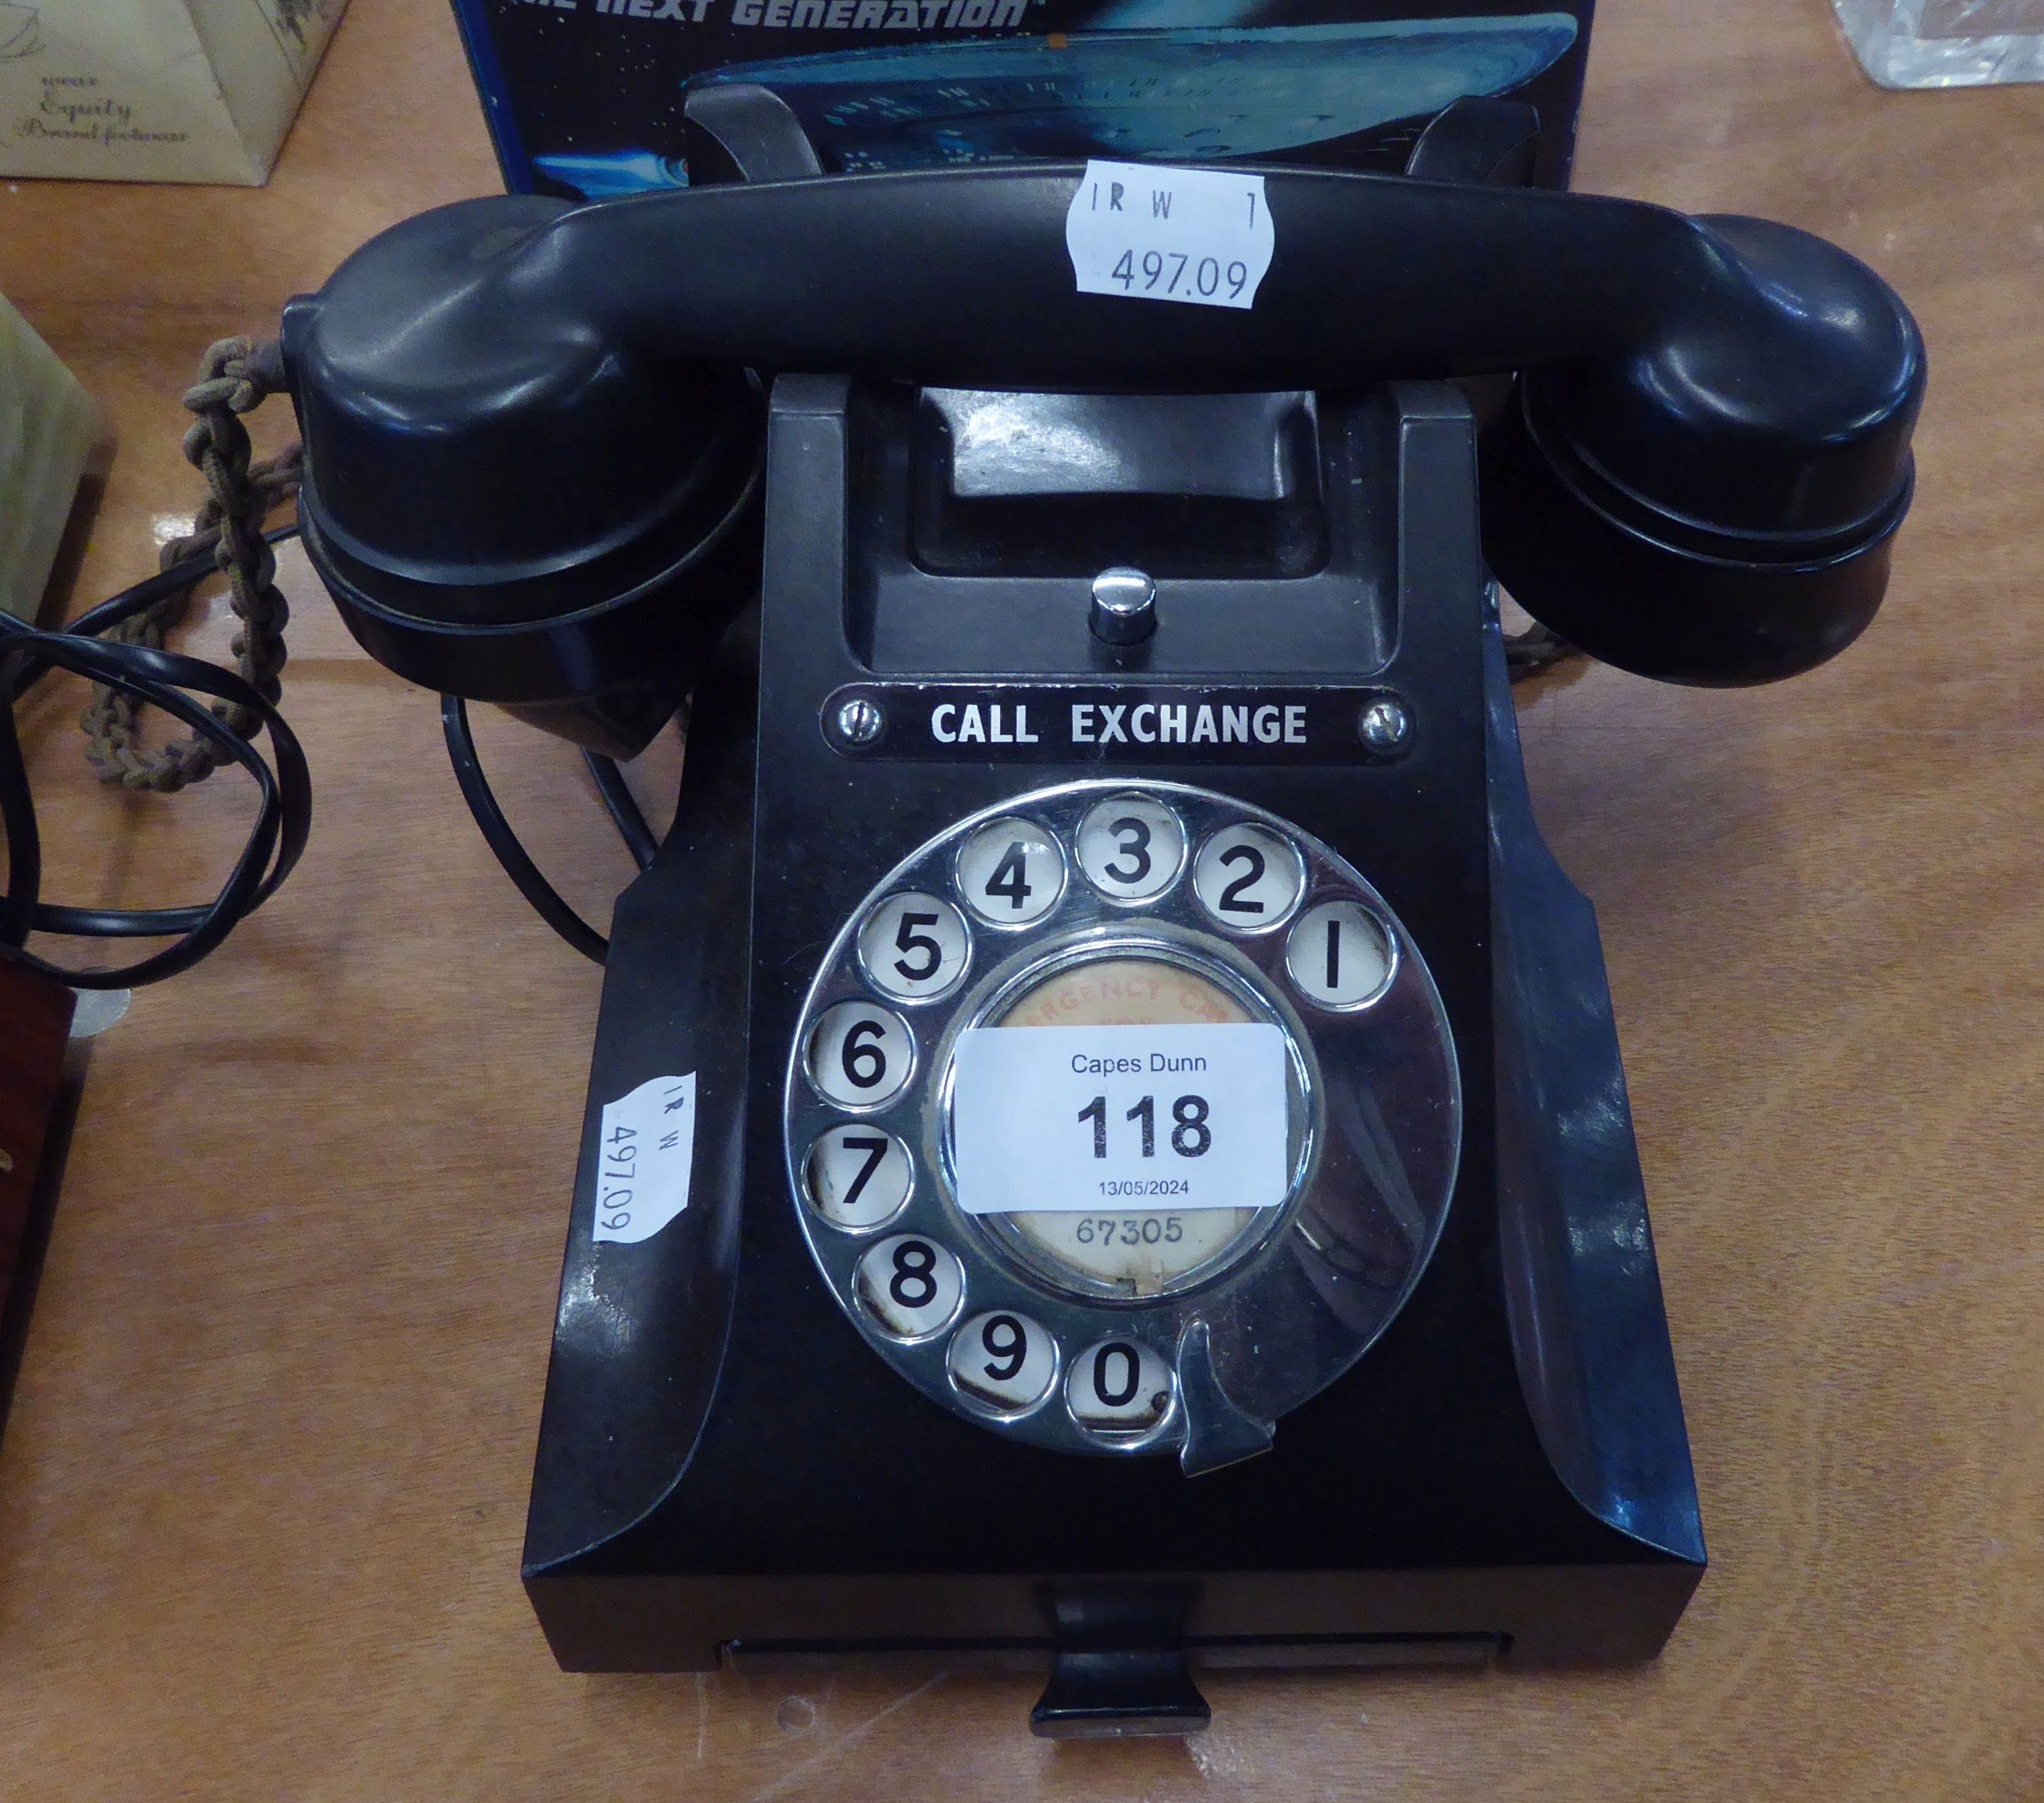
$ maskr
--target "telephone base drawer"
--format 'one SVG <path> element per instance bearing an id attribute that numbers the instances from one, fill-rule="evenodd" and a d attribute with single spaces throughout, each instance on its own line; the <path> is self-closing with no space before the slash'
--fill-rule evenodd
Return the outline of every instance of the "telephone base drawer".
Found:
<path id="1" fill-rule="evenodd" d="M 1453 1569 L 1224 1572 L 1176 1583 L 1190 1595 L 1176 1644 L 1199 1670 L 1444 1666 L 1559 1667 L 1640 1663 L 1661 1652 L 1702 1574 L 1701 1564 L 1666 1556 L 1611 1564 Z M 873 1662 L 916 1671 L 1044 1673 L 1059 1649 L 1053 1585 L 1021 1574 L 778 1575 L 691 1578 L 648 1572 L 630 1575 L 528 1575 L 526 1586 L 558 1662 L 569 1671 L 641 1671 L 863 1667 Z"/>

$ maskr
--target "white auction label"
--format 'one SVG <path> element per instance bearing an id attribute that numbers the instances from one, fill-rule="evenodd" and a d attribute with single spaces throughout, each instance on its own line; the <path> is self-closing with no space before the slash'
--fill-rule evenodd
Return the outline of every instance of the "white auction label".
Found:
<path id="1" fill-rule="evenodd" d="M 953 1123 L 959 1205 L 971 1214 L 1124 1209 L 1262 1209 L 1282 1204 L 1289 1190 L 1287 1051 L 1282 1030 L 1271 1024 L 1231 1024 L 973 1029 L 961 1034 L 955 1055 Z"/>
<path id="2" fill-rule="evenodd" d="M 1091 159 L 1067 215 L 1066 238 L 1078 291 L 1248 310 L 1274 255 L 1275 233 L 1266 202 L 1263 177 L 1217 168 L 1190 168 Z"/>
<path id="3" fill-rule="evenodd" d="M 670 1222 L 687 1205 L 691 1177 L 696 1108 L 696 1075 L 692 1074 L 652 1079 L 603 1108 L 592 1240 L 625 1243 L 643 1242 Z"/>

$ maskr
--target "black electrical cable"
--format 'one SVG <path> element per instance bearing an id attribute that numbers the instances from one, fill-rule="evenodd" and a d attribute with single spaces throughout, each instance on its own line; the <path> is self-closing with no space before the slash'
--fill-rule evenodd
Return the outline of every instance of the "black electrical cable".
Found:
<path id="1" fill-rule="evenodd" d="M 137 987 L 186 969 L 216 948 L 236 923 L 273 895 L 298 861 L 309 836 L 312 790 L 303 751 L 273 706 L 237 674 L 184 655 L 97 637 L 204 577 L 217 567 L 213 551 L 189 557 L 99 603 L 61 632 L 42 632 L 2 613 L 0 619 L 0 832 L 7 850 L 7 886 L 0 897 L 0 953 L 78 988 Z M 253 775 L 262 793 L 258 820 L 222 893 L 208 904 L 158 909 L 88 909 L 41 901 L 42 854 L 33 796 L 13 716 L 13 706 L 53 669 L 68 670 L 157 707 L 209 739 Z M 458 782 L 486 840 L 522 894 L 571 946 L 601 963 L 608 942 L 580 918 L 540 873 L 504 819 L 483 775 L 460 700 L 443 697 L 443 723 Z M 119 970 L 79 972 L 53 964 L 24 949 L 34 931 L 77 938 L 175 937 L 174 944 Z M 603 805 L 639 869 L 650 864 L 659 844 L 614 760 L 584 754 Z M 255 712 L 271 737 L 275 774 L 256 747 L 182 692 L 189 688 Z M 274 545 L 298 535 L 293 523 L 263 535 Z"/>
<path id="2" fill-rule="evenodd" d="M 616 760 L 585 749 L 582 754 L 604 806 L 639 871 L 649 868 L 657 851 L 659 842 L 625 782 Z"/>
<path id="3" fill-rule="evenodd" d="M 218 567 L 215 551 L 208 549 L 191 555 L 106 599 L 61 630 L 65 637 L 95 637 L 214 572 Z M 18 702 L 52 666 L 48 658 L 25 657 L 9 689 L 11 699 Z M 294 523 L 264 532 L 264 539 L 273 545 L 298 537 L 301 528 Z"/>
<path id="4" fill-rule="evenodd" d="M 10 702 L 0 713 L 0 822 L 9 857 L 4 912 L 0 912 L 0 953 L 79 989 L 126 988 L 156 981 L 189 967 L 217 947 L 235 925 L 274 894 L 294 867 L 309 836 L 312 801 L 309 772 L 301 747 L 271 702 L 238 674 L 190 656 L 122 642 L 105 643 L 84 631 L 45 632 L 0 613 L 0 688 Z M 62 668 L 155 706 L 207 738 L 250 774 L 261 792 L 258 819 L 226 882 L 212 904 L 177 909 L 101 911 L 58 907 L 41 903 L 42 846 L 11 703 L 49 668 Z M 173 945 L 117 970 L 78 971 L 52 963 L 25 949 L 32 931 L 75 937 L 177 935 Z M 235 732 L 186 691 L 217 698 L 254 713 L 270 739 L 267 760 L 255 740 Z M 145 583 L 86 615 L 96 632 L 150 603 L 134 598 Z M 204 572 L 204 564 L 182 574 L 186 585 Z"/>
<path id="5" fill-rule="evenodd" d="M 599 965 L 607 961 L 608 940 L 588 925 L 549 883 L 518 839 L 492 793 L 479 761 L 462 697 L 444 694 L 441 699 L 443 729 L 455 774 L 471 812 L 495 856 L 520 893 L 549 925 L 572 948 Z"/>
<path id="6" fill-rule="evenodd" d="M 265 698 L 236 675 L 197 660 L 129 644 L 100 644 L 100 635 L 212 573 L 217 558 L 206 549 L 114 594 L 59 632 L 40 632 L 0 614 L 7 667 L 0 689 L 7 702 L 7 756 L 0 756 L 0 803 L 8 849 L 8 908 L 0 924 L 0 949 L 81 989 L 113 989 L 153 982 L 192 966 L 279 889 L 311 832 L 312 791 L 298 743 Z M 55 668 L 75 671 L 177 716 L 257 776 L 264 799 L 242 861 L 219 897 L 195 908 L 65 908 L 41 899 L 41 837 L 34 827 L 34 805 L 12 717 L 12 706 Z M 180 939 L 180 944 L 116 971 L 70 971 L 21 950 L 30 931 L 73 939 Z M 269 729 L 278 767 L 275 789 L 254 747 L 177 693 L 188 687 L 247 708 Z M 297 536 L 297 525 L 282 525 L 262 535 L 272 545 Z M 264 852 L 252 868 L 259 879 L 250 890 L 242 871 L 260 841 Z M 272 848 L 279 854 L 267 876 L 261 872 Z"/>

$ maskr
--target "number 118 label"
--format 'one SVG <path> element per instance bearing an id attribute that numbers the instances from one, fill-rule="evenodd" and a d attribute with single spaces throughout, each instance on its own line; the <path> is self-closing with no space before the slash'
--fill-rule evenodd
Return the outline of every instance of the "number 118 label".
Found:
<path id="1" fill-rule="evenodd" d="M 975 1029 L 961 1034 L 956 1051 L 953 1128 L 960 1207 L 970 1214 L 1087 1211 L 1105 1206 L 1164 1210 L 1264 1208 L 1281 1204 L 1289 1189 L 1287 1054 L 1282 1030 L 1270 1024 Z"/>

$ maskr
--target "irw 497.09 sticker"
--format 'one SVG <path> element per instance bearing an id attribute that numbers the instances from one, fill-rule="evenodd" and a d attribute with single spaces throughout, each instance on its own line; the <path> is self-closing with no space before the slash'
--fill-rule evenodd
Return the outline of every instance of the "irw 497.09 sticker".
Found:
<path id="1" fill-rule="evenodd" d="M 646 1240 L 670 1223 L 687 1205 L 692 1170 L 696 1105 L 696 1076 L 693 1074 L 652 1078 L 603 1107 L 599 1135 L 592 1240 L 630 1244 Z"/>
<path id="2" fill-rule="evenodd" d="M 1066 237 L 1078 292 L 1248 310 L 1275 253 L 1275 234 L 1261 174 L 1091 159 L 1067 214 Z"/>

